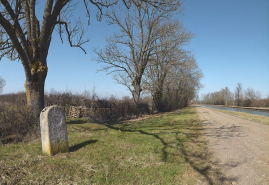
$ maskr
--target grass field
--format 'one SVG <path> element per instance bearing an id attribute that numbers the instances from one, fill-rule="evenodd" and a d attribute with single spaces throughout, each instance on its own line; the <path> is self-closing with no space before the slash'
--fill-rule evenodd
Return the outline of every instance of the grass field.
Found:
<path id="1" fill-rule="evenodd" d="M 269 126 L 269 117 L 258 115 L 250 114 L 242 112 L 228 111 L 224 110 L 214 109 L 214 110 L 226 113 L 232 115 L 245 119 L 256 122 L 264 124 L 268 124 Z"/>
<path id="2" fill-rule="evenodd" d="M 206 147 L 206 143 L 201 135 L 201 127 L 194 108 L 190 107 L 176 112 L 153 115 L 143 119 L 132 120 L 118 123 L 107 123 L 103 124 L 89 123 L 85 120 L 81 119 L 73 120 L 68 120 L 68 133 L 70 153 L 63 153 L 50 157 L 43 155 L 41 151 L 41 144 L 40 140 L 33 141 L 29 143 L 20 143 L 0 145 L 0 184 L 107 184 L 214 184 L 218 184 L 222 174 L 210 163 L 210 153 Z"/>

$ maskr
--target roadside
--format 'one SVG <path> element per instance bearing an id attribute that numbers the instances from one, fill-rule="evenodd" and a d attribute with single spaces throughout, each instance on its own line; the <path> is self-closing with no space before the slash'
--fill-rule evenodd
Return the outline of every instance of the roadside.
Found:
<path id="1" fill-rule="evenodd" d="M 254 110 L 265 111 L 269 111 L 269 107 L 244 107 L 238 106 L 240 107 L 236 106 L 228 106 L 226 107 L 236 108 L 247 109 Z"/>
<path id="2" fill-rule="evenodd" d="M 269 184 L 269 162 L 268 158 L 269 154 L 269 126 L 240 118 L 211 109 L 203 107 L 197 107 L 197 111 L 200 119 L 203 125 L 203 133 L 207 142 L 208 147 L 213 153 L 213 157 L 212 159 L 216 165 L 221 169 L 226 178 L 223 180 L 223 184 L 251 184 L 264 185 Z"/>
<path id="3" fill-rule="evenodd" d="M 228 114 L 238 117 L 252 121 L 260 123 L 269 125 L 269 117 L 258 115 L 250 114 L 241 112 L 237 112 L 224 110 L 214 109 L 214 110 Z"/>
<path id="4" fill-rule="evenodd" d="M 263 111 L 269 111 L 269 107 L 250 107 L 236 106 L 232 106 L 218 105 L 212 105 L 210 106 L 223 107 L 233 108 L 242 109 L 252 110 Z"/>

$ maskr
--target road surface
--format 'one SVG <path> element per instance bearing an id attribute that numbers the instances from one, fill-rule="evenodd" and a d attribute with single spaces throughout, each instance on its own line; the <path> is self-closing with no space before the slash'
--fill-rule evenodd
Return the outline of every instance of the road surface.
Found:
<path id="1" fill-rule="evenodd" d="M 223 184 L 250 185 L 269 185 L 269 126 L 240 118 L 207 108 L 201 107 L 197 107 L 197 111 L 204 128 L 203 133 L 207 142 L 209 150 L 214 154 L 212 159 L 226 178 L 223 182 Z"/>

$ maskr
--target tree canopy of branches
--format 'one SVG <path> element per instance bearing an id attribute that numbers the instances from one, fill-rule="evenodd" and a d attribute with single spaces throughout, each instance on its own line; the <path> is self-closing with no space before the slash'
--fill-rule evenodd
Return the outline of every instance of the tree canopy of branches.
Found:
<path id="1" fill-rule="evenodd" d="M 187 66 L 187 61 L 192 59 L 186 55 L 187 52 L 181 49 L 182 45 L 190 41 L 192 35 L 186 31 L 178 21 L 168 21 L 161 26 L 167 30 L 165 34 L 161 35 L 158 40 L 155 41 L 154 54 L 149 61 L 149 65 L 146 71 L 145 88 L 147 90 L 152 94 L 153 100 L 158 111 L 163 111 L 164 106 L 162 100 L 163 99 L 165 83 L 167 82 L 167 78 L 173 74 L 175 78 L 181 76 L 180 71 L 175 70 L 180 67 Z"/>
<path id="2" fill-rule="evenodd" d="M 166 6 L 166 9 L 161 10 L 154 6 L 149 6 L 148 4 L 141 1 L 134 1 L 129 11 L 122 10 L 120 11 L 112 10 L 107 16 L 109 24 L 116 24 L 119 28 L 119 33 L 117 33 L 108 39 L 106 48 L 102 50 L 94 50 L 98 55 L 97 61 L 106 64 L 102 69 L 114 74 L 114 77 L 117 82 L 126 86 L 131 92 L 134 100 L 139 108 L 140 98 L 144 79 L 144 75 L 146 70 L 150 64 L 150 62 L 161 48 L 168 46 L 172 42 L 174 44 L 178 42 L 183 42 L 182 35 L 179 35 L 182 37 L 177 37 L 172 41 L 168 39 L 162 39 L 171 32 L 175 32 L 180 27 L 178 23 L 169 21 L 173 14 L 178 10 L 181 1 L 174 1 L 173 6 Z"/>
<path id="3" fill-rule="evenodd" d="M 3 89 L 6 84 L 5 80 L 0 76 L 0 93 L 4 92 L 3 91 Z"/>
<path id="4" fill-rule="evenodd" d="M 200 81 L 203 75 L 196 62 L 195 58 L 191 55 L 186 53 L 178 56 L 181 57 L 177 59 L 179 65 L 171 65 L 168 72 L 164 82 L 163 93 L 163 97 L 161 101 L 160 101 L 163 108 L 164 109 L 160 111 L 170 111 L 175 110 L 179 108 L 186 107 L 194 98 L 196 94 L 197 89 L 202 86 Z M 159 104 L 154 103 L 157 105 Z"/>
<path id="5" fill-rule="evenodd" d="M 78 17 L 78 21 L 71 21 L 71 17 L 74 15 L 73 13 L 78 3 L 83 3 L 88 17 L 90 22 L 90 8 L 95 7 L 99 10 L 97 17 L 100 21 L 105 9 L 120 3 L 124 4 L 129 9 L 133 3 L 141 2 L 136 0 L 85 0 L 81 1 L 73 0 L 47 0 L 44 2 L 43 13 L 43 17 L 39 20 L 36 14 L 36 8 L 39 3 L 35 0 L 0 0 L 0 59 L 3 57 L 7 57 L 12 60 L 20 60 L 23 66 L 26 78 L 25 85 L 27 100 L 27 104 L 37 111 L 41 111 L 44 106 L 44 90 L 45 80 L 48 72 L 47 59 L 49 49 L 52 37 L 51 36 L 57 26 L 58 28 L 58 32 L 62 40 L 65 33 L 71 47 L 79 47 L 86 53 L 82 46 L 87 40 L 82 39 L 85 31 L 82 23 Z M 142 0 L 140 1 L 147 4 L 150 6 L 163 10 L 171 7 L 171 4 L 175 4 L 175 1 L 167 0 L 162 1 L 158 0 Z"/>

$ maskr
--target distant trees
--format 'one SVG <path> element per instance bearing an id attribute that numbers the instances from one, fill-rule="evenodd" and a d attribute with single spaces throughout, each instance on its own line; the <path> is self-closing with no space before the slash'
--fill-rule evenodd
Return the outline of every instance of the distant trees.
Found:
<path id="1" fill-rule="evenodd" d="M 5 80 L 0 76 L 0 93 L 4 92 L 3 91 L 3 89 L 6 84 Z"/>
<path id="2" fill-rule="evenodd" d="M 259 101 L 261 98 L 261 93 L 258 91 L 255 92 L 253 88 L 247 88 L 244 93 L 244 106 L 247 107 L 252 107 L 259 106 Z"/>
<path id="3" fill-rule="evenodd" d="M 235 90 L 235 95 L 236 105 L 239 106 L 241 105 L 243 98 L 243 93 L 242 84 L 240 83 L 238 83 Z"/>
<path id="4" fill-rule="evenodd" d="M 234 106 L 255 107 L 261 107 L 261 106 L 265 107 L 269 107 L 269 99 L 263 99 L 262 100 L 260 91 L 255 92 L 253 88 L 248 88 L 244 91 L 241 83 L 237 83 L 235 90 L 235 93 L 233 93 L 226 87 L 216 92 L 204 94 L 202 97 L 202 103 L 216 105 Z"/>
<path id="5" fill-rule="evenodd" d="M 215 92 L 206 94 L 207 95 L 203 95 L 203 102 L 205 102 L 209 104 L 220 105 L 227 105 L 225 106 L 233 105 L 233 96 L 234 96 L 232 92 L 230 91 L 228 87 L 224 87 L 226 88 L 220 90 L 220 91 Z"/>
<path id="6" fill-rule="evenodd" d="M 221 93 L 222 103 L 227 106 L 229 106 L 233 104 L 233 94 L 228 87 L 223 88 L 225 89 L 221 89 Z"/>

